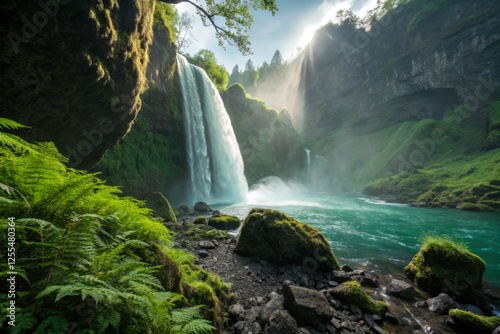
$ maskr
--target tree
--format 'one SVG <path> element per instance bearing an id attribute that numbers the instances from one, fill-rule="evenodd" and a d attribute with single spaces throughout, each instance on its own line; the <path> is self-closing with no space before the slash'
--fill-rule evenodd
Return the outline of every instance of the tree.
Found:
<path id="1" fill-rule="evenodd" d="M 280 51 L 278 50 L 276 50 L 274 54 L 270 63 L 270 66 L 273 67 L 278 67 L 282 65 L 283 63 L 283 58 Z"/>
<path id="2" fill-rule="evenodd" d="M 233 69 L 229 78 L 229 82 L 228 85 L 231 85 L 237 83 L 241 83 L 241 75 L 238 64 L 237 66 L 236 64 L 235 67 Z"/>
<path id="3" fill-rule="evenodd" d="M 192 31 L 192 25 L 194 21 L 194 16 L 189 14 L 188 12 L 184 12 L 181 14 L 175 9 L 176 16 L 176 20 L 175 24 L 177 37 L 177 45 L 179 50 L 183 50 L 189 47 L 196 39 Z"/>
<path id="4" fill-rule="evenodd" d="M 229 78 L 228 79 L 228 74 L 224 66 L 218 64 L 215 55 L 212 51 L 206 49 L 202 49 L 193 57 L 187 56 L 189 62 L 200 67 L 204 69 L 207 74 L 219 91 L 225 90 L 227 86 Z"/>
<path id="5" fill-rule="evenodd" d="M 221 2 L 217 2 L 214 0 L 205 0 L 205 7 L 190 0 L 158 0 L 171 4 L 178 4 L 184 2 L 191 4 L 196 8 L 205 26 L 213 26 L 220 46 L 225 48 L 225 42 L 231 45 L 236 46 L 243 55 L 247 55 L 251 54 L 249 38 L 247 32 L 253 22 L 253 17 L 249 9 L 260 10 L 268 10 L 274 15 L 278 9 L 275 0 L 225 0 Z M 224 17 L 224 25 L 217 22 L 216 17 Z"/>
<path id="6" fill-rule="evenodd" d="M 251 59 L 249 59 L 246 64 L 245 66 L 245 70 L 242 75 L 242 84 L 246 89 L 254 87 L 257 81 L 259 72 L 255 69 L 254 65 Z"/>

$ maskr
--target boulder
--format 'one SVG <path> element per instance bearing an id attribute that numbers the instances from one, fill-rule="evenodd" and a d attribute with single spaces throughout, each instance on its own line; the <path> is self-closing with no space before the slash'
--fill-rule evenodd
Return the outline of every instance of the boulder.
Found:
<path id="1" fill-rule="evenodd" d="M 269 320 L 270 316 L 277 310 L 283 310 L 283 308 L 282 297 L 275 292 L 273 291 L 270 295 L 269 301 L 263 306 L 259 312 L 259 319 L 261 324 L 266 324 Z"/>
<path id="2" fill-rule="evenodd" d="M 421 288 L 426 291 L 436 295 L 442 292 L 446 293 L 460 301 L 475 303 L 481 298 L 482 282 L 482 278 L 485 268 L 485 263 L 481 258 L 465 249 L 463 245 L 455 243 L 446 238 L 436 237 L 430 237 L 425 240 L 424 244 L 420 250 L 413 258 L 409 264 L 404 268 L 405 274 Z"/>
<path id="3" fill-rule="evenodd" d="M 451 320 L 450 325 L 461 332 L 467 333 L 484 334 L 489 334 L 494 333 L 494 330 L 498 332 L 498 328 L 500 325 L 500 318 L 495 316 L 482 316 L 469 312 L 457 309 L 451 309 L 448 314 Z"/>
<path id="4" fill-rule="evenodd" d="M 285 309 L 289 311 L 292 316 L 300 323 L 308 324 L 313 326 L 317 326 L 322 323 L 328 323 L 333 316 L 333 310 L 331 309 L 328 301 L 324 295 L 318 291 L 297 286 L 289 285 L 284 287 L 283 291 L 284 305 Z"/>
<path id="5" fill-rule="evenodd" d="M 155 215 L 164 219 L 168 222 L 178 223 L 173 210 L 167 198 L 163 196 L 160 192 L 152 192 L 146 199 L 146 206 L 154 211 Z"/>
<path id="6" fill-rule="evenodd" d="M 442 293 L 437 296 L 433 298 L 428 299 L 426 302 L 428 306 L 429 311 L 439 314 L 443 314 L 447 313 L 450 309 L 455 307 L 455 302 L 449 295 Z"/>
<path id="7" fill-rule="evenodd" d="M 407 299 L 413 298 L 416 294 L 416 293 L 413 287 L 409 284 L 401 280 L 393 279 L 388 285 L 386 290 L 387 294 L 400 298 L 409 298 Z"/>
<path id="8" fill-rule="evenodd" d="M 243 223 L 237 245 L 235 251 L 243 255 L 254 256 L 267 261 L 279 264 L 286 264 L 303 265 L 313 270 L 322 271 L 338 270 L 340 266 L 332 251 L 328 242 L 324 236 L 316 229 L 282 213 L 274 210 L 255 208 L 250 211 Z"/>
<path id="9" fill-rule="evenodd" d="M 186 215 L 189 214 L 191 210 L 190 209 L 187 205 L 183 204 L 182 204 L 178 207 L 177 211 L 182 215 Z"/>
<path id="10" fill-rule="evenodd" d="M 499 326 L 495 328 L 495 330 L 490 334 L 500 334 L 500 324 Z"/>
<path id="11" fill-rule="evenodd" d="M 194 206 L 194 212 L 197 213 L 207 213 L 212 211 L 212 210 L 208 205 L 207 203 L 203 202 L 196 202 Z"/>
<path id="12" fill-rule="evenodd" d="M 217 216 L 212 216 L 208 221 L 208 225 L 220 230 L 234 230 L 238 229 L 241 223 L 240 219 L 239 218 L 235 216 L 224 215 L 221 215 Z"/>
<path id="13" fill-rule="evenodd" d="M 228 311 L 228 313 L 231 319 L 235 320 L 235 321 L 244 319 L 245 310 L 243 306 L 239 303 L 237 303 L 229 306 Z"/>
<path id="14" fill-rule="evenodd" d="M 347 272 L 340 270 L 333 270 L 332 275 L 332 280 L 341 283 L 353 280 L 352 279 L 347 273 Z"/>
<path id="15" fill-rule="evenodd" d="M 263 334 L 300 334 L 298 329 L 296 320 L 286 311 L 281 310 L 277 310 L 270 316 L 268 324 L 265 327 Z"/>
<path id="16" fill-rule="evenodd" d="M 352 304 L 358 307 L 363 311 L 372 314 L 382 315 L 386 312 L 387 307 L 385 303 L 380 301 L 373 301 L 366 293 L 358 282 L 354 281 L 346 282 L 330 290 L 333 297 L 343 302 L 348 304 Z"/>
<path id="17" fill-rule="evenodd" d="M 207 219 L 205 217 L 201 216 L 200 216 L 196 218 L 195 219 L 193 222 L 195 225 L 207 225 Z"/>

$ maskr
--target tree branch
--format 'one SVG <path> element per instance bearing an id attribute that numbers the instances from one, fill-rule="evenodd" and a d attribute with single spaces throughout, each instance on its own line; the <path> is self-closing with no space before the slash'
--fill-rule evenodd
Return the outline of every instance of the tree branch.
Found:
<path id="1" fill-rule="evenodd" d="M 216 14 L 209 14 L 206 10 L 206 9 L 190 0 L 158 0 L 158 1 L 167 3 L 175 5 L 184 2 L 188 3 L 192 5 L 204 14 L 209 20 L 216 31 L 216 35 L 223 36 L 230 36 L 230 35 L 229 31 L 220 26 L 215 23 L 214 16 L 216 16 Z M 227 42 L 231 45 L 236 45 L 232 43 L 231 42 L 230 38 Z"/>

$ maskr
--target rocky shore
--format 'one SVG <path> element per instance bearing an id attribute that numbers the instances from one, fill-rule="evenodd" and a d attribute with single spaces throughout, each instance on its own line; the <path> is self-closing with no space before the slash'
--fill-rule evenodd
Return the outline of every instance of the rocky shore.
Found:
<path id="1" fill-rule="evenodd" d="M 228 321 L 223 333 L 248 334 L 280 334 L 365 333 L 411 333 L 446 334 L 459 333 L 459 327 L 448 315 L 449 309 L 456 308 L 483 315 L 483 311 L 473 305 L 458 303 L 448 295 L 443 293 L 434 298 L 429 294 L 421 290 L 403 275 L 383 275 L 373 272 L 366 268 L 354 269 L 344 265 L 341 269 L 322 272 L 313 271 L 307 265 L 279 265 L 251 256 L 242 256 L 235 251 L 238 240 L 235 231 L 228 233 L 203 223 L 199 214 L 185 214 L 178 218 L 179 224 L 167 223 L 168 228 L 175 233 L 174 242 L 176 247 L 192 253 L 203 268 L 212 271 L 231 284 L 235 297 L 228 309 Z M 499 293 L 490 289 L 484 289 L 490 302 L 489 306 L 494 308 L 500 297 Z M 352 282 L 349 286 L 359 286 L 358 296 L 346 298 L 342 291 L 349 285 L 344 282 Z M 213 213 L 207 212 L 201 215 L 208 221 Z M 377 305 L 381 308 L 369 308 L 368 304 Z"/>

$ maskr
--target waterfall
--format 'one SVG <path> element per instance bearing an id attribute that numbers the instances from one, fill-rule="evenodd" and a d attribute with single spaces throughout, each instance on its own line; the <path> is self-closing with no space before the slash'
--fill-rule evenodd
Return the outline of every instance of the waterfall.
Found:
<path id="1" fill-rule="evenodd" d="M 307 158 L 307 173 L 309 176 L 310 167 L 311 159 L 310 152 L 312 152 L 308 149 L 305 149 L 306 154 Z"/>
<path id="2" fill-rule="evenodd" d="M 210 80 L 205 71 L 198 67 L 188 63 L 185 57 L 178 55 L 177 59 L 183 99 L 183 120 L 186 140 L 187 156 L 190 173 L 190 188 L 192 200 L 196 201 L 234 203 L 246 200 L 248 189 L 247 181 L 244 175 L 244 165 L 236 138 L 229 118 L 217 89 Z"/>
<path id="3" fill-rule="evenodd" d="M 312 154 L 310 149 L 305 149 L 307 161 L 306 162 L 307 169 L 306 170 L 306 181 L 310 190 L 317 190 L 322 189 L 324 185 L 325 173 L 325 166 L 326 160 L 323 156 L 317 155 Z"/>

